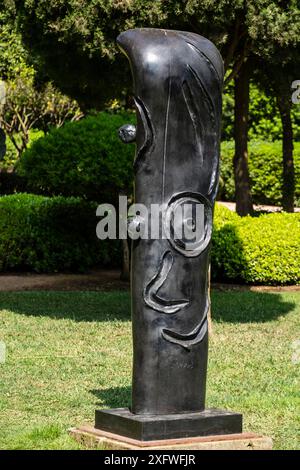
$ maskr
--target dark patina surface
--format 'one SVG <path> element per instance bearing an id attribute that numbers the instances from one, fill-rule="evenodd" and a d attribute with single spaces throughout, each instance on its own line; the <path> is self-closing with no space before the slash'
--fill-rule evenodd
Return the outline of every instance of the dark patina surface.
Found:
<path id="1" fill-rule="evenodd" d="M 182 414 L 156 415 L 153 416 L 132 414 L 128 409 L 124 408 L 109 410 L 99 410 L 96 415 L 96 428 L 142 441 L 148 441 L 160 439 L 172 439 L 188 437 L 215 435 L 235 434 L 242 432 L 242 414 L 216 409 L 207 409 L 201 412 L 188 413 Z"/>
<path id="2" fill-rule="evenodd" d="M 96 427 L 106 426 L 109 418 L 115 426 L 118 419 L 124 422 L 124 412 L 128 421 L 122 432 L 126 433 L 131 418 L 133 428 L 140 422 L 140 417 L 152 417 L 147 423 L 148 434 L 159 439 L 163 421 L 170 425 L 170 434 L 187 436 L 204 435 L 214 429 L 221 433 L 241 431 L 241 416 L 224 412 L 201 414 L 205 408 L 205 399 L 208 345 L 207 316 L 209 307 L 208 280 L 209 254 L 212 228 L 213 208 L 217 191 L 219 172 L 219 151 L 223 65 L 220 54 L 212 43 L 199 35 L 186 32 L 143 28 L 126 31 L 117 38 L 118 45 L 127 57 L 131 67 L 134 84 L 134 97 L 137 116 L 135 170 L 135 202 L 144 204 L 150 212 L 151 204 L 159 204 L 163 206 L 161 228 L 170 234 L 170 238 L 146 239 L 133 240 L 132 249 L 132 274 L 131 278 L 132 300 L 133 362 L 132 403 L 130 413 L 124 411 L 96 412 Z M 180 223 L 193 225 L 197 207 L 201 205 L 203 213 L 203 229 L 196 239 L 177 239 L 174 235 L 172 213 L 187 204 L 192 208 L 189 221 L 183 218 Z M 123 126 L 119 135 L 125 143 L 133 140 L 134 129 Z M 174 415 L 169 421 L 166 415 Z M 153 425 L 157 416 L 157 427 Z M 184 431 L 180 434 L 180 425 Z M 143 433 L 139 432 L 141 440 Z"/>

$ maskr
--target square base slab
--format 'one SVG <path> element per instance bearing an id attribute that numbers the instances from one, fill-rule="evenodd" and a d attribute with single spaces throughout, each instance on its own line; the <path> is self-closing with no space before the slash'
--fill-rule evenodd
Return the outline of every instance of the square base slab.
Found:
<path id="1" fill-rule="evenodd" d="M 272 450 L 272 438 L 261 436 L 255 434 L 249 433 L 234 434 L 204 437 L 196 437 L 176 439 L 170 439 L 162 441 L 139 441 L 110 433 L 96 429 L 90 426 L 82 426 L 78 428 L 73 428 L 69 430 L 70 435 L 75 438 L 77 442 L 88 448 L 106 450 L 144 450 L 148 451 L 156 450 L 160 451 L 186 450 Z"/>
<path id="2" fill-rule="evenodd" d="M 147 441 L 171 439 L 196 437 L 214 435 L 238 434 L 242 432 L 242 415 L 238 413 L 217 409 L 207 409 L 201 412 L 179 414 L 159 415 L 140 415 L 132 414 L 128 408 L 117 408 L 119 409 L 96 410 L 95 419 L 95 428 L 100 430 L 134 439 L 140 441 Z"/>

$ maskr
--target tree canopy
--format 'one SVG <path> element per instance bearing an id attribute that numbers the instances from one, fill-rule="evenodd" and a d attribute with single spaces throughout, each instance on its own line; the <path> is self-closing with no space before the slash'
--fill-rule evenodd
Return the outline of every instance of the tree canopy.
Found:
<path id="1" fill-rule="evenodd" d="M 128 67 L 116 46 L 115 39 L 121 31 L 136 27 L 157 27 L 188 30 L 202 34 L 215 42 L 220 49 L 230 78 L 239 68 L 247 56 L 252 53 L 271 60 L 278 47 L 294 47 L 298 44 L 300 33 L 299 9 L 297 0 L 237 0 L 233 2 L 229 0 L 184 0 L 118 0 L 54 0 L 50 2 L 46 0 L 4 0 L 17 13 L 19 28 L 25 41 L 35 57 L 39 57 L 40 65 L 63 91 L 76 98 L 87 107 L 101 108 L 108 98 L 122 96 L 122 92 L 130 82 Z"/>
<path id="2" fill-rule="evenodd" d="M 251 78 L 267 89 L 268 80 L 280 114 L 283 139 L 284 188 L 289 188 L 289 194 L 285 207 L 291 210 L 293 206 L 293 151 L 292 147 L 293 133 L 290 100 L 292 75 L 296 72 L 299 58 L 300 24 L 299 0 L 201 0 L 88 0 L 2 0 L 6 7 L 5 15 L 10 15 L 10 21 L 17 25 L 17 30 L 22 38 L 22 45 L 18 36 L 15 47 L 27 47 L 29 64 L 34 61 L 36 74 L 40 80 L 51 80 L 64 93 L 77 100 L 83 110 L 102 109 L 112 98 L 122 100 L 128 97 L 128 91 L 131 87 L 130 71 L 127 62 L 116 46 L 116 38 L 121 31 L 137 27 L 156 27 L 170 29 L 188 30 L 202 35 L 212 40 L 220 50 L 223 57 L 226 72 L 225 85 L 234 80 L 234 122 L 235 156 L 234 160 L 237 210 L 240 215 L 245 215 L 252 211 L 250 182 L 247 165 L 247 149 L 249 121 L 249 86 Z M 11 57 L 7 56 L 8 64 Z"/>

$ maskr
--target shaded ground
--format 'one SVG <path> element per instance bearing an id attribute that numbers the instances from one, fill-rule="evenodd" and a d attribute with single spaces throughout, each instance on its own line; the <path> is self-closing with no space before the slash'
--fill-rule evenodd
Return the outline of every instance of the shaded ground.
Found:
<path id="1" fill-rule="evenodd" d="M 0 292 L 36 290 L 51 291 L 99 291 L 124 290 L 129 290 L 129 283 L 120 279 L 120 271 L 116 270 L 97 270 L 95 269 L 86 274 L 39 274 L 25 273 L 0 274 Z M 224 291 L 232 290 L 245 291 L 267 291 L 271 292 L 292 291 L 300 291 L 300 285 L 296 286 L 252 286 L 222 283 L 213 283 L 212 288 Z"/>
<path id="2" fill-rule="evenodd" d="M 79 291 L 77 290 L 96 291 L 123 290 L 129 289 L 129 283 L 121 280 L 120 277 L 120 271 L 115 270 L 93 270 L 86 274 L 39 274 L 25 273 L 0 274 L 0 291 L 48 290 L 63 291 Z"/>
<path id="3" fill-rule="evenodd" d="M 253 207 L 255 211 L 272 212 L 280 212 L 282 211 L 282 207 L 278 206 L 262 205 L 255 205 L 254 203 Z M 229 202 L 217 201 L 218 203 L 219 204 L 224 206 L 233 211 L 235 211 L 235 206 L 237 205 L 233 202 Z M 295 207 L 294 210 L 296 212 L 300 212 L 300 208 L 299 207 Z"/>

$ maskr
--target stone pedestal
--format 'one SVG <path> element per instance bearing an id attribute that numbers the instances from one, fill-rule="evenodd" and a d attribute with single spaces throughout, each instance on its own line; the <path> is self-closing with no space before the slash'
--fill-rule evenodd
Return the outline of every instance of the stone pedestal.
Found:
<path id="1" fill-rule="evenodd" d="M 96 410 L 95 419 L 95 428 L 104 431 L 123 436 L 140 441 L 147 441 L 171 439 L 197 437 L 215 435 L 238 434 L 242 432 L 242 415 L 238 413 L 217 409 L 207 409 L 201 412 L 161 415 L 139 415 L 131 413 L 128 408 L 120 408 L 116 409 Z"/>
<path id="2" fill-rule="evenodd" d="M 162 451 L 185 450 L 272 450 L 272 438 L 261 436 L 250 433 L 242 433 L 226 435 L 199 437 L 195 437 L 175 439 L 144 441 L 133 439 L 119 435 L 96 429 L 90 426 L 84 426 L 77 428 L 73 428 L 69 430 L 70 434 L 81 444 L 89 448 L 105 450 L 153 450 Z"/>

